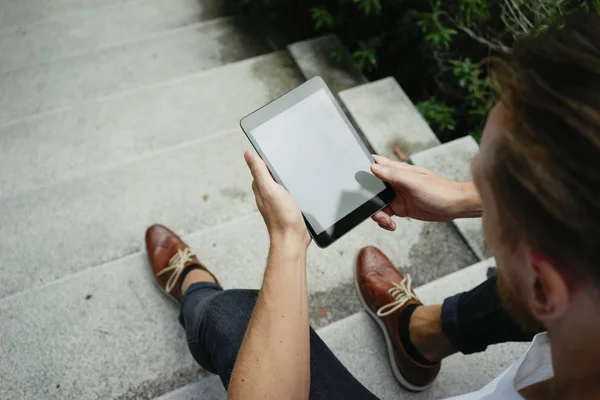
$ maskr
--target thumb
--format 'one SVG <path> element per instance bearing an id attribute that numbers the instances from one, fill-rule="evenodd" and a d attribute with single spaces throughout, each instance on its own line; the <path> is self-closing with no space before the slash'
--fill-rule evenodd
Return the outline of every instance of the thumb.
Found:
<path id="1" fill-rule="evenodd" d="M 385 182 L 396 185 L 398 184 L 399 178 L 401 172 L 392 166 L 389 165 L 373 164 L 371 166 L 371 170 L 374 175 Z"/>
<path id="2" fill-rule="evenodd" d="M 397 188 L 402 188 L 408 190 L 415 190 L 422 184 L 415 173 L 409 169 L 405 168 L 403 164 L 397 163 L 384 165 L 378 164 L 371 164 L 371 170 L 375 176 Z"/>
<path id="3" fill-rule="evenodd" d="M 246 151 L 243 155 L 252 175 L 258 186 L 261 186 L 273 180 L 267 167 L 263 160 L 255 153 L 252 151 Z"/>

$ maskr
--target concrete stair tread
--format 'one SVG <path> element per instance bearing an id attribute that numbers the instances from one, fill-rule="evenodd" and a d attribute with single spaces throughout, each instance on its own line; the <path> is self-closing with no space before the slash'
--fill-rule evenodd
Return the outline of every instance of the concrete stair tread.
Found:
<path id="1" fill-rule="evenodd" d="M 242 117 L 303 82 L 288 54 L 284 52 L 264 55 L 195 74 L 176 80 L 129 92 L 66 110 L 28 119 L 0 130 L 0 196 L 11 196 L 78 176 L 84 175 L 165 148 L 237 128 Z"/>
<path id="2" fill-rule="evenodd" d="M 136 1 L 134 0 L 55 0 L 51 1 L 43 0 L 21 0 L 17 1 L 11 0 L 0 0 L 0 27 L 5 28 L 30 23 L 58 14 L 62 14 L 77 11 L 88 10 L 125 3 L 129 1 Z"/>
<path id="3" fill-rule="evenodd" d="M 95 174 L 48 186 L 16 196 L 0 198 L 0 208 L 7 211 L 0 216 L 0 265 L 4 265 L 4 272 L 0 272 L 4 284 L 0 289 L 1 297 L 125 255 L 140 249 L 140 233 L 147 226 L 159 220 L 183 233 L 210 227 L 246 215 L 256 209 L 250 187 L 250 177 L 241 154 L 250 146 L 240 129 L 181 145 Z M 418 230 L 422 223 L 411 221 L 414 226 L 405 225 L 406 229 L 413 230 L 414 244 L 422 234 L 425 241 L 434 241 L 442 248 L 452 245 L 445 241 L 454 234 L 447 224 L 428 224 Z M 432 263 L 431 270 L 443 269 L 443 259 L 422 259 Z M 424 255 L 437 252 L 424 243 L 419 250 Z M 470 260 L 471 253 L 460 248 Z M 28 265 L 37 265 L 33 273 Z M 35 247 L 35 252 L 26 251 Z"/>
<path id="4" fill-rule="evenodd" d="M 0 62 L 0 71 L 6 71 L 53 60 L 63 57 L 116 45 L 150 36 L 168 30 L 216 17 L 221 16 L 219 0 L 141 0 L 122 3 L 111 6 L 55 15 L 27 24 L 0 29 L 0 51 L 3 56 Z"/>
<path id="5" fill-rule="evenodd" d="M 431 149 L 415 154 L 411 158 L 413 164 L 425 167 L 437 174 L 448 179 L 456 181 L 468 181 L 472 180 L 471 169 L 471 164 L 472 160 L 479 151 L 479 147 L 476 141 L 470 136 L 464 137 Z M 468 219 L 460 219 L 453 221 L 471 248 L 481 260 L 485 257 L 486 249 L 482 226 L 481 218 L 472 218 Z"/>
<path id="6" fill-rule="evenodd" d="M 263 40 L 259 39 L 241 17 L 225 17 L 194 24 L 139 41 L 83 54 L 0 74 L 0 85 L 3 89 L 0 93 L 0 127 L 28 116 L 79 105 L 83 102 L 161 82 L 269 52 L 269 48 Z"/>
<path id="7" fill-rule="evenodd" d="M 13 398 L 19 394 L 26 398 L 111 398 L 126 392 L 132 398 L 144 397 L 149 393 L 162 393 L 196 380 L 200 372 L 187 353 L 182 331 L 176 323 L 177 309 L 153 285 L 145 255 L 143 251 L 117 260 L 5 298 L 0 301 L 0 345 L 0 373 L 5 379 L 0 391 L 0 398 Z M 376 244 L 397 264 L 412 272 L 421 283 L 471 264 L 475 259 L 455 232 L 446 224 L 428 224 L 416 221 L 402 221 L 394 234 L 382 230 L 369 220 L 327 250 L 310 247 L 308 259 L 308 279 L 310 291 L 311 322 L 318 327 L 352 314 L 360 309 L 353 282 L 353 268 L 357 251 L 363 245 Z M 268 238 L 261 216 L 254 211 L 247 216 L 216 227 L 185 236 L 184 240 L 198 253 L 200 258 L 219 278 L 226 288 L 258 288 L 261 282 L 268 245 Z M 114 248 L 114 242 L 107 247 L 100 240 L 125 242 L 123 233 L 114 231 L 132 225 L 121 214 L 120 227 L 100 233 L 103 224 L 94 225 L 100 238 L 80 241 L 89 261 L 99 247 L 103 250 Z M 41 270 L 48 261 L 30 261 L 21 259 L 29 274 L 32 265 Z M 139 242 L 143 241 L 143 228 L 136 227 L 130 238 Z M 13 269 L 11 274 L 23 278 L 27 272 Z M 38 244 L 30 241 L 22 244 L 29 249 L 36 249 Z M 174 198 L 195 196 L 193 192 L 175 194 Z M 164 215 L 158 211 L 152 218 L 165 221 Z M 45 237 L 47 242 L 60 235 L 50 233 Z M 71 257 L 84 257 L 71 248 Z M 68 263 L 62 272 L 74 272 Z M 329 307 L 326 317 L 320 311 L 322 307 Z M 177 225 L 169 224 L 178 231 L 183 231 Z M 86 235 L 82 228 L 76 235 Z M 56 244 L 54 251 L 63 250 Z M 4 275 L 3 282 L 10 281 Z"/>
<path id="8" fill-rule="evenodd" d="M 393 151 L 394 145 L 398 145 L 403 152 L 408 155 L 439 145 L 439 141 L 394 78 L 389 77 L 375 82 L 365 84 L 340 92 L 339 96 L 345 107 L 351 114 L 355 123 L 365 136 L 378 154 L 393 159 L 397 159 Z"/>
<path id="9" fill-rule="evenodd" d="M 478 390 L 483 387 L 523 354 L 529 344 L 514 343 L 492 346 L 484 353 L 467 356 L 455 355 L 445 360 L 439 377 L 431 388 L 421 393 L 411 393 L 401 388 L 393 376 L 389 365 L 386 347 L 381 332 L 378 327 L 366 313 L 362 311 L 318 330 L 319 334 L 342 362 L 353 374 L 357 379 L 382 400 L 393 399 L 439 399 Z M 490 259 L 433 281 L 416 289 L 417 295 L 427 304 L 441 303 L 446 297 L 470 289 L 485 280 L 488 267 L 494 265 L 494 260 Z M 210 376 L 159 397 L 158 400 L 225 400 L 226 394 L 218 377 Z"/>
<path id="10" fill-rule="evenodd" d="M 331 58 L 331 52 L 335 50 L 347 53 L 346 49 L 335 35 L 328 35 L 294 43 L 288 46 L 288 49 L 302 73 L 307 80 L 320 75 L 335 95 L 341 91 L 367 82 L 366 78 L 354 67 L 350 61 L 342 64 L 336 64 Z M 347 60 L 351 60 L 350 56 L 346 55 Z"/>
<path id="11" fill-rule="evenodd" d="M 0 217 L 0 264 L 4 266 L 0 274 L 5 283 L 0 290 L 0 297 L 49 281 L 79 270 L 130 254 L 140 249 L 141 232 L 149 225 L 157 221 L 162 221 L 180 231 L 187 232 L 212 226 L 255 211 L 255 204 L 250 198 L 250 177 L 241 154 L 250 146 L 242 132 L 236 130 L 152 154 L 147 157 L 90 175 L 41 188 L 18 196 L 0 198 L 1 209 L 6 210 Z"/>
<path id="12" fill-rule="evenodd" d="M 213 375 L 201 379 L 201 380 L 194 382 L 170 392 L 156 398 L 156 400 L 226 400 L 227 394 L 218 376 Z"/>

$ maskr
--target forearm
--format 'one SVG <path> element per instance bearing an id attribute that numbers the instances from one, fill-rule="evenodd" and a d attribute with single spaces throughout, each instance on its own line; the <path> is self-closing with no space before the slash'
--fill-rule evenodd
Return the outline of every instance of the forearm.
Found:
<path id="1" fill-rule="evenodd" d="M 455 218 L 473 218 L 482 216 L 483 209 L 480 196 L 473 182 L 461 182 L 457 183 L 460 194 L 454 209 Z"/>
<path id="2" fill-rule="evenodd" d="M 310 384 L 310 353 L 308 309 L 308 297 L 306 279 L 306 245 L 290 240 L 282 239 L 272 241 L 262 287 L 236 362 L 229 388 L 228 399 L 308 399 Z"/>

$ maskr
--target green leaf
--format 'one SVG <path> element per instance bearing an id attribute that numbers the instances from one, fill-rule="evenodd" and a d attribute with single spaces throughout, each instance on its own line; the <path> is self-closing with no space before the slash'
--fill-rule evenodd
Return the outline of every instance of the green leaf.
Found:
<path id="1" fill-rule="evenodd" d="M 357 4 L 359 9 L 364 12 L 365 16 L 369 16 L 374 12 L 380 15 L 382 9 L 381 0 L 352 0 L 353 3 Z"/>
<path id="2" fill-rule="evenodd" d="M 314 29 L 317 31 L 324 27 L 328 29 L 332 29 L 334 24 L 333 21 L 334 21 L 333 17 L 328 10 L 323 7 L 310 8 L 310 10 L 312 19 L 314 23 Z"/>
<path id="3" fill-rule="evenodd" d="M 379 38 L 373 38 L 366 42 L 359 40 L 358 45 L 359 49 L 352 54 L 353 57 L 357 66 L 361 70 L 366 70 L 370 71 L 377 67 L 377 52 L 376 48 L 381 44 Z"/>
<path id="4" fill-rule="evenodd" d="M 435 97 L 428 100 L 420 102 L 416 106 L 418 110 L 427 122 L 435 129 L 442 133 L 445 131 L 454 131 L 456 124 L 454 117 L 455 110 L 442 102 L 437 101 Z"/>

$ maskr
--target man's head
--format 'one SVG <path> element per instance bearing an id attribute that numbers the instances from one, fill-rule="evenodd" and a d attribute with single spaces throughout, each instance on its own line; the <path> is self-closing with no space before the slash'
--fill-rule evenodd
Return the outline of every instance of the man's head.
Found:
<path id="1" fill-rule="evenodd" d="M 482 140 L 480 153 L 474 163 L 473 169 L 475 181 L 481 193 L 484 206 L 484 229 L 488 245 L 498 263 L 499 288 L 506 306 L 524 326 L 534 330 L 539 323 L 549 329 L 579 313 L 582 303 L 596 301 L 600 310 L 600 21 L 590 16 L 567 22 L 563 28 L 521 41 L 507 60 L 494 66 L 494 76 L 499 88 L 501 100 L 490 115 Z M 600 324 L 600 315 L 592 315 L 590 323 Z"/>

